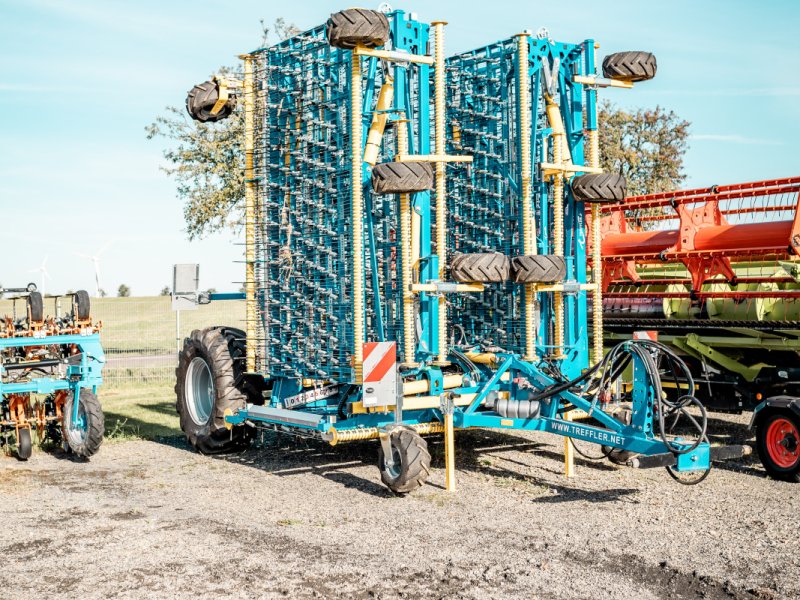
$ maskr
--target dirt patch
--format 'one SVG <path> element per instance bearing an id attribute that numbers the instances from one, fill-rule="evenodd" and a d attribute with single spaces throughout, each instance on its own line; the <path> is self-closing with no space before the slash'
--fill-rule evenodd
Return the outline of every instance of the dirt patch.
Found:
<path id="1" fill-rule="evenodd" d="M 89 598 L 167 597 L 364 598 L 642 598 L 778 599 L 800 597 L 800 542 L 795 534 L 800 498 L 797 486 L 769 480 L 753 457 L 715 469 L 704 483 L 695 487 L 678 486 L 663 470 L 633 470 L 604 463 L 578 462 L 578 477 L 565 480 L 560 459 L 561 439 L 542 434 L 509 435 L 477 431 L 457 433 L 458 492 L 445 493 L 441 442 L 431 439 L 434 471 L 428 484 L 407 498 L 396 498 L 379 483 L 376 442 L 337 447 L 280 437 L 266 437 L 260 446 L 231 457 L 204 457 L 190 451 L 180 439 L 109 444 L 86 465 L 39 452 L 27 463 L 0 459 L 0 511 L 6 524 L 5 553 L 11 568 L 0 571 L 0 587 L 19 599 L 65 592 Z M 745 441 L 744 417 L 715 418 L 710 428 L 726 443 Z M 49 574 L 75 572 L 70 581 Z"/>

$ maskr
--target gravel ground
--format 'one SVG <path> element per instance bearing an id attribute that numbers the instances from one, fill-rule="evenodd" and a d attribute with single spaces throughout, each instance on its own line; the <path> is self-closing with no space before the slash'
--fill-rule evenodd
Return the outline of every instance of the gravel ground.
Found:
<path id="1" fill-rule="evenodd" d="M 109 443 L 88 464 L 37 451 L 27 464 L 0 457 L 0 509 L 6 530 L 1 550 L 7 566 L 0 571 L 0 587 L 7 598 L 39 598 L 53 595 L 88 598 L 193 597 L 341 598 L 795 598 L 800 596 L 800 542 L 798 520 L 800 488 L 767 479 L 756 458 L 749 457 L 717 469 L 698 487 L 676 485 L 662 469 L 645 471 L 579 461 L 578 477 L 567 480 L 561 475 L 561 439 L 543 434 L 507 435 L 485 431 L 457 432 L 458 492 L 445 493 L 441 443 L 431 441 L 435 469 L 427 485 L 407 498 L 392 497 L 378 480 L 376 442 L 333 448 L 275 437 L 241 455 L 222 458 L 204 457 L 189 451 L 181 441 Z M 719 441 L 742 442 L 747 415 L 716 417 L 709 425 Z"/>

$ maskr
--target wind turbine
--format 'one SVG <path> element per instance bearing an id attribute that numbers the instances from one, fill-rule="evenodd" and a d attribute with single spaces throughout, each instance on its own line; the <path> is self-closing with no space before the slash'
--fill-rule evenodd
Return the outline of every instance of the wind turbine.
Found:
<path id="1" fill-rule="evenodd" d="M 32 273 L 39 272 L 41 275 L 41 283 L 40 292 L 44 297 L 45 293 L 45 279 L 51 279 L 50 275 L 46 268 L 46 265 L 48 258 L 47 254 L 43 260 L 41 264 L 38 268 L 28 271 Z"/>
<path id="2" fill-rule="evenodd" d="M 78 256 L 92 261 L 94 269 L 96 286 L 96 297 L 100 297 L 101 290 L 100 277 L 100 258 L 107 249 L 111 243 L 111 241 L 109 241 L 99 250 L 94 255 L 90 255 L 79 253 L 74 253 Z"/>

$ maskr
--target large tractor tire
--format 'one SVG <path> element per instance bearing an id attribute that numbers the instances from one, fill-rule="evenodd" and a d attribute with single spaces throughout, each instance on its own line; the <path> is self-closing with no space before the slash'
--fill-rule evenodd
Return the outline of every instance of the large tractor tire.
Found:
<path id="1" fill-rule="evenodd" d="M 393 492 L 398 495 L 404 495 L 415 490 L 423 485 L 430 473 L 430 467 L 431 457 L 428 451 L 426 442 L 416 431 L 406 428 L 396 428 L 389 433 L 393 457 L 393 464 L 390 468 L 386 465 L 385 456 L 382 443 L 379 452 L 379 466 L 382 482 Z"/>
<path id="2" fill-rule="evenodd" d="M 63 415 L 62 438 L 68 450 L 80 457 L 87 458 L 95 454 L 99 449 L 102 443 L 104 434 L 104 415 L 99 401 L 96 396 L 91 390 L 83 388 L 79 392 L 77 420 L 73 423 L 74 394 L 69 394 L 63 408 Z"/>
<path id="3" fill-rule="evenodd" d="M 648 80 L 655 77 L 657 69 L 657 63 L 656 58 L 652 53 L 640 51 L 628 51 L 613 54 L 606 56 L 602 65 L 603 73 L 604 77 L 611 79 L 629 82 L 635 82 Z"/>
<path id="4" fill-rule="evenodd" d="M 591 203 L 618 203 L 623 202 L 626 196 L 627 186 L 626 180 L 623 175 L 612 173 L 601 173 L 597 174 L 586 174 L 575 177 L 571 183 L 571 189 L 575 200 Z"/>
<path id="5" fill-rule="evenodd" d="M 40 292 L 33 291 L 28 294 L 27 301 L 26 300 L 29 326 L 32 323 L 41 323 L 44 319 L 43 298 Z"/>
<path id="6" fill-rule="evenodd" d="M 226 413 L 245 407 L 248 401 L 248 395 L 236 385 L 238 376 L 243 368 L 244 347 L 242 342 L 243 334 L 240 330 L 222 327 L 214 327 L 195 331 L 185 340 L 176 371 L 177 381 L 175 388 L 177 399 L 176 407 L 180 418 L 180 425 L 192 447 L 204 454 L 212 454 L 244 450 L 251 442 L 253 430 L 246 426 L 227 428 L 224 420 Z"/>
<path id="7" fill-rule="evenodd" d="M 763 415 L 759 415 L 756 437 L 758 454 L 767 473 L 774 479 L 796 483 L 800 482 L 800 417 L 792 411 L 786 410 L 776 410 Z"/>
<path id="8" fill-rule="evenodd" d="M 374 166 L 372 173 L 372 189 L 377 194 L 402 194 L 426 191 L 432 189 L 434 181 L 433 170 L 431 164 L 426 162 L 388 162 Z"/>
<path id="9" fill-rule="evenodd" d="M 78 290 L 73 297 L 73 307 L 74 317 L 79 320 L 87 320 L 90 318 L 91 310 L 91 304 L 90 297 L 87 291 L 83 290 Z"/>
<path id="10" fill-rule="evenodd" d="M 377 11 L 360 8 L 350 8 L 331 15 L 326 24 L 326 33 L 328 41 L 331 46 L 346 49 L 352 49 L 358 45 L 373 48 L 382 46 L 389 40 L 389 24 L 386 15 Z"/>
<path id="11" fill-rule="evenodd" d="M 512 280 L 517 283 L 556 283 L 564 280 L 566 276 L 566 263 L 564 257 L 553 255 L 524 255 L 512 258 L 511 263 L 511 268 Z"/>
<path id="12" fill-rule="evenodd" d="M 202 122 L 215 122 L 227 118 L 234 111 L 236 104 L 236 97 L 232 95 L 228 99 L 226 103 L 217 114 L 212 114 L 211 111 L 219 98 L 219 91 L 216 83 L 212 81 L 207 81 L 193 87 L 187 94 L 186 103 L 187 113 L 195 120 Z"/>
<path id="13" fill-rule="evenodd" d="M 509 280 L 510 268 L 510 262 L 508 257 L 501 253 L 476 253 L 474 254 L 456 254 L 452 259 L 450 267 L 451 278 L 456 282 L 469 283 L 501 283 Z"/>

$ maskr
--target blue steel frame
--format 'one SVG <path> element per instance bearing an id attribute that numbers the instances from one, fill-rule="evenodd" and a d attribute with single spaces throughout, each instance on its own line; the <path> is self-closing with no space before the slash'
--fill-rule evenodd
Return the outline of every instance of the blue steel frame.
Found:
<path id="1" fill-rule="evenodd" d="M 515 100 L 518 90 L 514 38 L 449 59 L 450 125 L 464 127 L 457 112 L 468 100 L 478 115 L 447 151 L 473 150 L 477 163 L 471 167 L 449 166 L 455 234 L 470 228 L 492 233 L 472 251 L 492 249 L 519 254 L 519 157 L 512 139 L 517 135 L 530 135 L 535 174 L 533 200 L 540 253 L 550 251 L 552 218 L 551 183 L 538 176 L 537 163 L 549 160 L 544 145 L 549 133 L 542 98 L 546 67 L 559 60 L 555 83 L 573 162 L 583 164 L 584 97 L 589 110 L 588 125 L 596 125 L 594 92 L 573 81 L 572 75 L 593 75 L 593 40 L 574 45 L 530 39 L 531 132 L 519 132 Z M 257 125 L 256 156 L 264 236 L 261 243 L 259 297 L 265 339 L 260 347 L 264 378 L 273 386 L 267 408 L 282 409 L 284 399 L 305 389 L 302 378 L 323 379 L 338 386 L 334 394 L 290 411 L 310 418 L 304 422 L 251 404 L 225 418 L 232 425 L 263 423 L 329 439 L 336 432 L 443 421 L 443 407 L 407 410 L 396 416 L 394 409 L 363 412 L 352 410 L 363 394 L 348 368 L 329 369 L 330 364 L 311 364 L 293 336 L 291 312 L 308 299 L 298 297 L 297 290 L 284 282 L 285 296 L 275 295 L 281 276 L 281 244 L 290 244 L 278 221 L 282 210 L 310 210 L 303 193 L 317 194 L 307 180 L 318 162 L 289 151 L 300 146 L 290 133 L 302 113 L 289 109 L 295 73 L 302 69 L 294 52 L 318 43 L 324 30 L 317 28 L 256 53 L 264 77 L 282 76 L 281 80 L 258 87 L 265 107 Z M 565 391 L 544 400 L 538 418 L 507 419 L 483 403 L 493 394 L 502 393 L 512 400 L 524 400 L 559 383 L 537 365 L 521 359 L 521 344 L 511 341 L 496 354 L 496 366 L 462 364 L 463 385 L 447 391 L 455 396 L 475 394 L 469 405 L 453 407 L 455 426 L 544 431 L 648 455 L 671 452 L 653 431 L 655 396 L 643 362 L 633 353 L 632 422 L 624 425 L 587 398 Z M 398 264 L 389 260 L 399 244 L 396 197 L 377 197 L 365 184 L 365 300 L 368 341 L 395 340 L 401 349 L 402 317 Z M 430 154 L 430 70 L 427 65 L 394 65 L 394 101 L 390 119 L 408 119 L 409 153 Z M 427 380 L 431 389 L 423 395 L 440 396 L 445 392 L 442 368 L 429 363 L 437 347 L 437 296 L 421 292 L 419 296 L 419 336 L 414 359 L 421 365 L 399 372 L 403 380 Z M 328 115 L 328 104 L 318 114 L 332 116 L 337 138 L 313 138 L 323 150 L 322 162 L 337 172 L 335 195 L 327 197 L 338 203 L 329 237 L 312 239 L 311 243 L 333 245 L 347 258 L 346 214 L 349 180 L 331 147 L 345 148 L 343 114 Z M 586 292 L 567 293 L 563 374 L 572 379 L 588 367 Z M 584 207 L 567 193 L 565 200 L 565 243 L 569 281 L 587 282 Z M 520 288 L 500 286 L 484 294 L 501 294 L 514 305 L 500 321 L 480 311 L 492 310 L 484 300 L 456 305 L 452 311 L 454 323 L 470 325 L 477 341 L 483 332 L 468 322 L 482 319 L 492 327 L 518 328 L 521 314 Z M 431 193 L 414 193 L 411 207 L 420 217 L 420 283 L 436 281 L 439 267 L 431 243 Z M 421 55 L 427 51 L 429 25 L 410 19 L 402 10 L 389 14 L 393 48 Z M 345 300 L 334 308 L 336 325 L 346 324 L 351 301 L 341 288 L 352 273 L 342 259 L 335 273 L 326 274 L 308 292 Z M 364 144 L 382 74 L 379 62 L 371 57 L 366 62 L 363 106 Z M 543 355 L 552 349 L 552 297 L 542 293 L 538 345 Z M 326 48 L 323 55 L 332 64 L 322 68 L 345 95 L 340 79 L 349 67 L 349 51 Z M 709 465 L 709 446 L 704 443 L 678 461 L 677 470 L 705 470 Z M 563 415 L 574 408 L 588 412 L 599 425 L 569 422 Z M 496 83 L 499 102 L 489 102 L 489 94 L 472 87 L 483 80 Z M 301 214 L 295 226 L 311 235 L 320 226 Z M 467 236 L 449 238 L 450 252 L 476 242 Z M 460 81 L 452 71 L 469 68 L 470 88 L 456 89 Z M 338 348 L 352 348 L 352 337 L 327 329 L 325 335 L 337 335 Z M 498 143 L 481 157 L 478 145 L 487 142 Z M 369 180 L 369 166 L 362 163 L 364 182 Z M 487 202 L 474 202 L 485 187 Z M 295 355 L 303 364 L 280 362 Z M 384 139 L 384 148 L 392 148 L 390 131 Z M 393 152 L 385 150 L 382 160 L 391 160 Z M 322 104 L 335 102 L 323 92 Z M 470 200 L 463 191 L 477 192 Z M 452 355 L 454 366 L 463 358 Z M 270 114 L 280 122 L 267 123 Z"/>
<path id="2" fill-rule="evenodd" d="M 49 394 L 61 390 L 68 390 L 74 393 L 72 423 L 77 423 L 78 417 L 80 390 L 84 388 L 91 388 L 95 394 L 98 386 L 102 384 L 102 369 L 105 362 L 105 355 L 100 342 L 100 337 L 98 333 L 86 335 L 74 334 L 36 337 L 22 337 L 0 338 L 0 352 L 10 348 L 17 348 L 51 346 L 77 346 L 80 352 L 80 363 L 75 365 L 67 365 L 63 378 L 40 377 L 19 383 L 3 383 L 2 379 L 6 374 L 0 366 L 0 397 L 10 394 Z"/>

